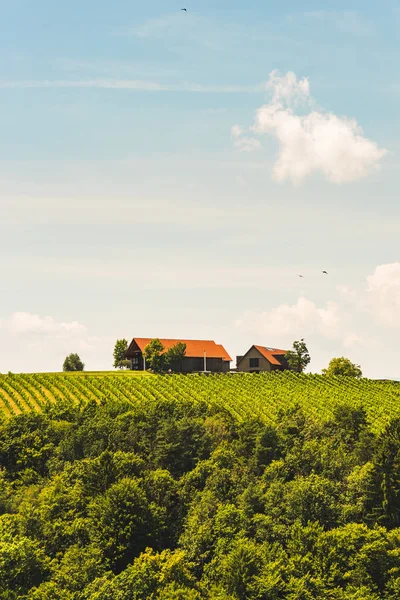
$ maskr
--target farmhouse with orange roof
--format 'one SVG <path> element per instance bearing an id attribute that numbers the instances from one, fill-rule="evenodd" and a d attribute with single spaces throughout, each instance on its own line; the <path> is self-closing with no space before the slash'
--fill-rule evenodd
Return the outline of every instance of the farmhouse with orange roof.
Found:
<path id="1" fill-rule="evenodd" d="M 223 346 L 211 340 L 165 339 L 160 339 L 165 351 L 179 342 L 186 344 L 186 352 L 181 364 L 180 371 L 186 373 L 205 371 L 215 373 L 229 373 L 231 358 Z M 146 370 L 146 365 L 144 357 L 144 352 L 145 348 L 150 342 L 152 338 L 143 338 L 135 337 L 131 342 L 126 353 L 126 358 L 131 361 L 131 368 L 134 370 Z"/>
<path id="2" fill-rule="evenodd" d="M 236 363 L 237 371 L 242 372 L 252 372 L 257 373 L 266 371 L 267 372 L 278 370 L 282 371 L 288 368 L 287 360 L 286 360 L 285 355 L 288 351 L 275 348 L 253 345 L 244 355 L 236 357 Z"/>

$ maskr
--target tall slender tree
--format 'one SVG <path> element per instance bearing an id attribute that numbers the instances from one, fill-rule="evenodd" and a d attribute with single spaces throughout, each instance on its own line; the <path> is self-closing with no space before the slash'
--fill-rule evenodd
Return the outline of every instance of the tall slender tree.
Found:
<path id="1" fill-rule="evenodd" d="M 127 364 L 122 362 L 126 360 L 126 352 L 128 348 L 128 343 L 126 339 L 118 339 L 115 344 L 113 355 L 114 360 L 113 365 L 114 368 L 124 368 Z"/>
<path id="2" fill-rule="evenodd" d="M 293 341 L 293 349 L 287 352 L 285 356 L 288 363 L 290 369 L 296 372 L 303 372 L 310 362 L 311 358 L 306 345 L 303 337 L 300 341 Z"/>
<path id="3" fill-rule="evenodd" d="M 160 340 L 157 338 L 151 340 L 144 350 L 144 356 L 146 361 L 146 365 L 150 367 L 153 371 L 158 372 L 162 372 L 165 360 L 163 355 L 164 347 Z"/>
<path id="4" fill-rule="evenodd" d="M 165 366 L 173 371 L 182 371 L 182 362 L 185 356 L 186 352 L 186 344 L 182 342 L 178 342 L 172 346 L 165 352 L 164 357 Z"/>

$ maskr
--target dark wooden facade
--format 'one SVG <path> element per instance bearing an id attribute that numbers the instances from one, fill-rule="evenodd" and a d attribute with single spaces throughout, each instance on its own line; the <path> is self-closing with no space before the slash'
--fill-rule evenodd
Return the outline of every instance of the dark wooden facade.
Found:
<path id="1" fill-rule="evenodd" d="M 229 372 L 231 358 L 223 347 L 212 341 L 194 340 L 166 340 L 160 339 L 166 350 L 177 342 L 182 342 L 186 344 L 186 355 L 178 364 L 172 365 L 174 372 L 185 373 L 201 372 L 205 371 L 213 373 L 225 373 Z M 134 338 L 131 343 L 126 353 L 126 357 L 131 361 L 131 369 L 141 371 L 148 369 L 143 354 L 145 346 L 152 340 L 147 338 Z"/>

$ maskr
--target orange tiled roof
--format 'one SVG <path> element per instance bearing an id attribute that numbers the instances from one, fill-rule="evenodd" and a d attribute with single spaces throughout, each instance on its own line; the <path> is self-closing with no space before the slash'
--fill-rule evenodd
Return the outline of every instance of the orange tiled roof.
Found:
<path id="1" fill-rule="evenodd" d="M 261 346 L 255 345 L 254 347 L 272 364 L 277 365 L 281 365 L 281 364 L 275 357 L 275 355 L 284 355 L 288 352 L 285 350 L 277 349 L 273 349 Z"/>
<path id="2" fill-rule="evenodd" d="M 218 349 L 220 349 L 222 355 L 225 356 L 224 360 L 232 361 L 230 360 L 232 360 L 228 353 L 226 351 L 224 347 L 220 344 L 215 344 Z"/>
<path id="3" fill-rule="evenodd" d="M 228 353 L 222 345 L 218 344 L 211 340 L 197 340 L 175 339 L 159 339 L 163 345 L 165 350 L 167 350 L 172 346 L 179 342 L 186 343 L 186 357 L 203 357 L 205 351 L 208 358 L 222 358 L 223 360 L 230 361 L 232 360 Z M 134 338 L 134 340 L 142 352 L 148 344 L 153 338 Z"/>

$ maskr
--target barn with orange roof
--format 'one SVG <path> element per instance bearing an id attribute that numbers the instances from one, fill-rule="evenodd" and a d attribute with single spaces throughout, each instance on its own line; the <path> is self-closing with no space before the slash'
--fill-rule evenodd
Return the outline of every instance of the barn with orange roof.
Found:
<path id="1" fill-rule="evenodd" d="M 179 342 L 186 344 L 186 352 L 178 370 L 184 373 L 198 372 L 203 371 L 215 373 L 229 373 L 231 358 L 225 349 L 221 344 L 217 344 L 212 340 L 171 339 L 156 338 L 160 340 L 164 348 L 164 352 Z M 146 364 L 144 356 L 144 350 L 153 338 L 145 338 L 135 337 L 131 342 L 126 353 L 126 358 L 131 361 L 131 368 L 134 370 L 146 370 Z"/>

